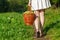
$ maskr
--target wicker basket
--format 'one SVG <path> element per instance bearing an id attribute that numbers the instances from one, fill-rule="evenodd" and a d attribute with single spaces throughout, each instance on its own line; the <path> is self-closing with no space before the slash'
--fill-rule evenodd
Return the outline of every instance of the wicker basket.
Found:
<path id="1" fill-rule="evenodd" d="M 28 7 L 28 11 L 25 11 L 23 14 L 24 21 L 26 25 L 33 25 L 35 19 L 35 15 L 34 12 L 32 12 L 30 7 Z"/>

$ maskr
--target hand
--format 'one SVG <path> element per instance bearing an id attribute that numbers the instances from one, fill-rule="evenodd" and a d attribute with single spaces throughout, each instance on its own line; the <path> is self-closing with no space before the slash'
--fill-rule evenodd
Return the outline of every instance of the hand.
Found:
<path id="1" fill-rule="evenodd" d="M 31 6 L 31 2 L 30 3 L 29 1 L 28 6 Z"/>

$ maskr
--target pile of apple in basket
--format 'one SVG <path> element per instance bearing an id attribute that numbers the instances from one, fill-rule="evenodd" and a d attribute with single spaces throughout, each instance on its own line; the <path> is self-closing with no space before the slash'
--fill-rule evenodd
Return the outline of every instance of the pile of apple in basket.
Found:
<path id="1" fill-rule="evenodd" d="M 28 10 L 23 13 L 24 23 L 27 25 L 33 25 L 35 19 L 35 15 L 33 11 L 31 11 L 31 7 L 29 6 L 28 5 Z"/>

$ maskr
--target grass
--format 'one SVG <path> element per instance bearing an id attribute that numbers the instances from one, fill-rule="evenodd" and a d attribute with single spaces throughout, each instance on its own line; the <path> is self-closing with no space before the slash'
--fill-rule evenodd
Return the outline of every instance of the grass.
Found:
<path id="1" fill-rule="evenodd" d="M 0 13 L 0 40 L 25 40 L 23 39 L 27 40 L 30 39 L 28 40 L 32 40 L 33 31 L 32 27 L 29 26 L 29 27 L 24 24 L 22 14 L 21 14 L 14 12 L 10 12 L 12 13 L 9 12 L 7 13 Z M 28 35 L 27 36 L 27 34 L 28 34 Z"/>
<path id="2" fill-rule="evenodd" d="M 34 30 L 32 26 L 26 26 L 24 23 L 23 19 L 23 15 L 19 13 L 15 12 L 7 12 L 5 13 L 0 13 L 0 40 L 33 40 L 33 38 Z M 45 20 L 44 29 L 44 33 L 46 33 L 46 36 L 44 37 L 49 38 L 49 40 L 60 40 L 60 11 L 59 13 L 60 9 L 60 8 L 56 9 L 53 9 L 49 8 L 51 9 L 47 9 L 45 13 Z"/>
<path id="3" fill-rule="evenodd" d="M 60 17 L 59 19 L 60 15 L 60 14 L 59 10 L 60 12 L 59 7 L 58 9 L 54 9 L 46 10 L 45 19 L 45 25 L 44 30 L 47 35 L 45 36 L 48 37 L 51 39 L 49 40 L 60 40 L 60 31 L 59 33 L 60 29 Z"/>

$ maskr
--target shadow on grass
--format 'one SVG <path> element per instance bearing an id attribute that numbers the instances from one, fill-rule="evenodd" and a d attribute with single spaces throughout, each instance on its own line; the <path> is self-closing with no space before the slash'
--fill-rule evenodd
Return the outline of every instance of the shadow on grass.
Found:
<path id="1" fill-rule="evenodd" d="M 59 23 L 60 23 L 59 19 L 58 21 L 54 22 L 50 24 L 44 28 L 45 35 L 47 35 L 47 33 L 49 30 L 55 28 L 53 27 L 57 28 L 60 28 L 60 27 L 56 26 L 58 27 L 55 26 Z"/>

